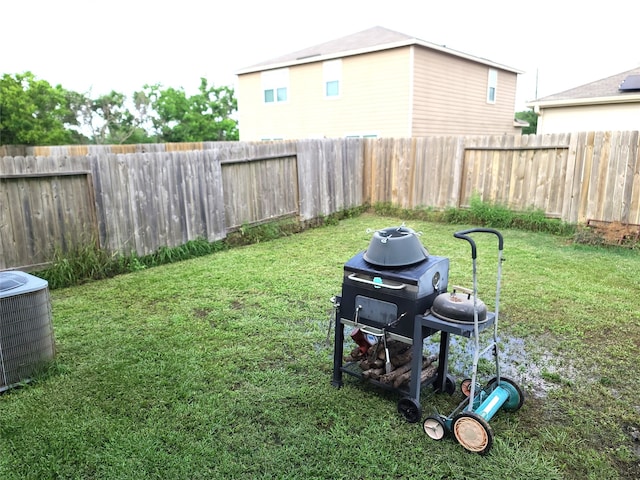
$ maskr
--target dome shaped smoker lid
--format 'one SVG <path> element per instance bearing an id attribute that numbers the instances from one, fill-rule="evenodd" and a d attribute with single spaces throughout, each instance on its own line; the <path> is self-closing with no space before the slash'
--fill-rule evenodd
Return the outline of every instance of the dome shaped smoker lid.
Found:
<path id="1" fill-rule="evenodd" d="M 426 260 L 429 256 L 428 252 L 419 239 L 419 234 L 412 229 L 403 225 L 396 227 L 390 227 L 380 230 L 375 231 L 368 248 L 363 255 L 364 260 L 374 265 L 386 267 L 399 267 L 408 266 Z"/>
<path id="2" fill-rule="evenodd" d="M 451 292 L 441 293 L 435 298 L 431 307 L 431 313 L 442 320 L 450 322 L 461 323 L 473 323 L 475 314 L 474 309 L 474 301 L 478 316 L 478 323 L 483 323 L 487 321 L 487 308 L 485 303 L 477 297 L 474 299 L 473 295 L 468 293 L 458 293 L 455 289 Z"/>

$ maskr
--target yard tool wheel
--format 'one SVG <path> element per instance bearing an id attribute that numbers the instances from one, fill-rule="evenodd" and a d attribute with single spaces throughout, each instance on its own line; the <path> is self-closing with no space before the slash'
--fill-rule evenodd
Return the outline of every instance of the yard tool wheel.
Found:
<path id="1" fill-rule="evenodd" d="M 445 436 L 446 428 L 444 421 L 437 415 L 433 415 L 426 418 L 423 424 L 423 428 L 426 434 L 432 439 L 438 441 L 442 439 Z"/>
<path id="2" fill-rule="evenodd" d="M 472 379 L 468 378 L 462 381 L 460 385 L 460 389 L 463 395 L 468 398 L 471 392 L 471 389 Z"/>
<path id="3" fill-rule="evenodd" d="M 398 403 L 398 412 L 410 423 L 415 423 L 419 421 L 422 415 L 421 408 L 420 404 L 414 399 L 410 397 L 403 397 Z"/>
<path id="4" fill-rule="evenodd" d="M 452 425 L 452 430 L 456 439 L 467 451 L 484 455 L 491 449 L 494 435 L 491 427 L 487 421 L 479 415 L 473 412 L 465 411 L 454 418 Z"/>
<path id="5" fill-rule="evenodd" d="M 515 381 L 502 375 L 500 378 L 500 386 L 508 391 L 509 397 L 502 406 L 505 411 L 514 412 L 520 409 L 524 402 L 524 395 L 522 391 Z M 487 384 L 485 389 L 488 393 L 494 390 L 497 382 L 497 377 L 493 377 Z"/>

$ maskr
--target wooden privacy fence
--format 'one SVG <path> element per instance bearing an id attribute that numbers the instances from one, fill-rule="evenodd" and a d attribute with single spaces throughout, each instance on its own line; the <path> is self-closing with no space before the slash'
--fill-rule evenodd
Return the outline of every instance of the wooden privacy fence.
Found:
<path id="1" fill-rule="evenodd" d="M 548 215 L 572 223 L 584 223 L 590 219 L 640 224 L 640 148 L 638 131 L 619 132 L 586 132 L 559 134 L 511 136 L 458 137 L 435 137 L 396 139 L 364 139 L 364 200 L 372 203 L 387 202 L 407 208 L 426 207 L 467 207 L 473 194 L 478 194 L 483 200 L 503 204 L 514 210 L 541 209 Z"/>
<path id="2" fill-rule="evenodd" d="M 629 132 L 587 132 L 553 135 L 441 137 L 375 139 L 330 139 L 275 142 L 208 142 L 180 144 L 106 146 L 26 147 L 26 156 L 0 157 L 0 269 L 17 268 L 30 269 L 49 261 L 54 248 L 66 249 L 93 241 L 108 252 L 149 254 L 164 246 L 174 247 L 198 238 L 216 241 L 237 227 L 289 216 L 309 220 L 361 205 L 386 202 L 406 208 L 432 207 L 437 209 L 468 206 L 472 195 L 519 210 L 535 208 L 568 222 L 583 223 L 590 219 L 640 224 L 640 184 L 639 131 Z"/>
<path id="3" fill-rule="evenodd" d="M 362 145 L 356 138 L 339 141 L 277 142 L 244 143 L 230 142 L 191 144 L 184 150 L 181 143 L 167 148 L 151 148 L 145 153 L 110 153 L 110 146 L 94 148 L 92 154 L 67 156 L 63 147 L 55 147 L 57 156 L 0 157 L 0 270 L 12 268 L 33 269 L 49 261 L 55 248 L 65 249 L 95 241 L 106 251 L 143 255 L 155 252 L 161 247 L 175 247 L 200 237 L 212 241 L 224 238 L 228 232 L 241 226 L 291 216 L 305 220 L 361 205 L 361 172 Z"/>

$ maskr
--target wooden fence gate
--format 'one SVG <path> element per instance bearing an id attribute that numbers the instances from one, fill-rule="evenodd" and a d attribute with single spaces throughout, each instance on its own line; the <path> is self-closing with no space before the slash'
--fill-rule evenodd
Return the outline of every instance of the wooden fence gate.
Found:
<path id="1" fill-rule="evenodd" d="M 21 268 L 25 259 L 29 259 L 28 267 L 32 268 L 51 260 L 54 250 L 68 251 L 71 247 L 99 241 L 92 180 L 89 172 L 80 171 L 52 174 L 30 174 L 0 175 L 0 270 L 7 268 Z"/>

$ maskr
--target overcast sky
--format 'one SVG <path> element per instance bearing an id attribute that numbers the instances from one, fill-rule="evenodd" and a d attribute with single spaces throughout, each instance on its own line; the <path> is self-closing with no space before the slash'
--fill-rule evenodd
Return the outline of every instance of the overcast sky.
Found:
<path id="1" fill-rule="evenodd" d="M 508 0 L 296 0 L 184 0 L 169 2 L 158 0 L 2 0 L 0 11 L 0 74 L 30 71 L 39 78 L 68 89 L 98 95 L 114 90 L 130 95 L 145 84 L 159 83 L 166 87 L 183 87 L 189 94 L 196 91 L 201 76 L 216 86 L 236 84 L 235 71 L 265 60 L 377 26 L 384 27 L 524 71 L 519 77 L 516 110 L 522 110 L 526 101 L 552 94 L 640 66 L 640 0 L 588 2 L 575 0 L 535 0 L 527 2 Z"/>

